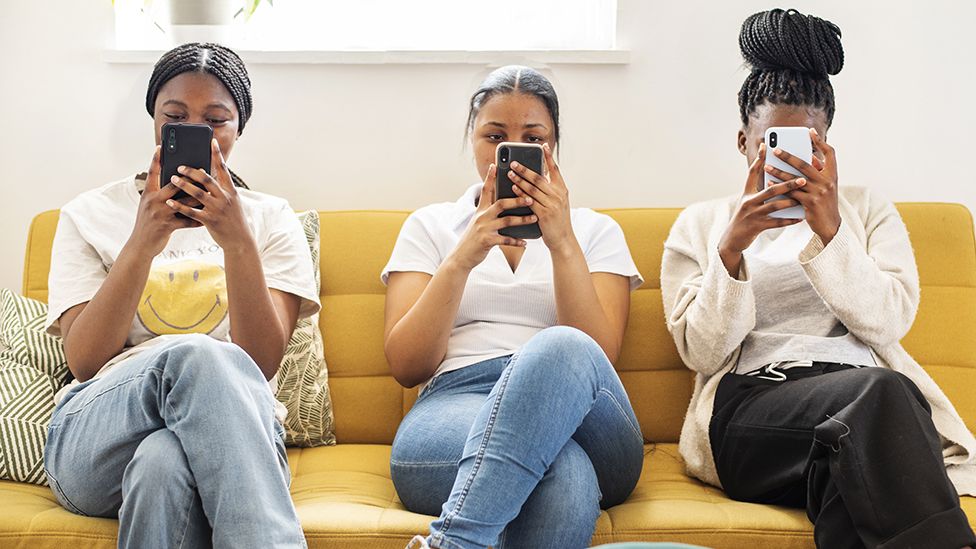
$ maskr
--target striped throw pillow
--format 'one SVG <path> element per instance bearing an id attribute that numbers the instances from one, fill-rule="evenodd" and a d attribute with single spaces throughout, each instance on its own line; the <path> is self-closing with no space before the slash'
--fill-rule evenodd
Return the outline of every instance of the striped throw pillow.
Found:
<path id="1" fill-rule="evenodd" d="M 47 304 L 20 296 L 7 289 L 0 289 L 0 479 L 47 485 L 43 464 L 43 452 L 48 426 L 54 407 L 54 394 L 65 384 L 68 371 L 60 338 L 49 335 L 44 331 L 47 309 Z"/>

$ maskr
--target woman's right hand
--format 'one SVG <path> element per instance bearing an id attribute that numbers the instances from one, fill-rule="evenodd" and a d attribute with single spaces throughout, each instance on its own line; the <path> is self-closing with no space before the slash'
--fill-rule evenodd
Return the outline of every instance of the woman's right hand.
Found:
<path id="1" fill-rule="evenodd" d="M 743 196 L 736 211 L 719 242 L 719 254 L 730 276 L 738 278 L 741 265 L 742 254 L 762 232 L 769 229 L 793 225 L 804 220 L 769 217 L 774 212 L 798 205 L 797 201 L 790 198 L 765 202 L 771 199 L 788 193 L 804 186 L 807 181 L 803 178 L 798 178 L 771 185 L 764 190 L 759 191 L 763 183 L 766 146 L 762 143 L 757 157 L 750 167 Z"/>
<path id="2" fill-rule="evenodd" d="M 159 254 L 165 247 L 173 231 L 183 228 L 190 228 L 202 226 L 199 222 L 178 215 L 165 203 L 181 190 L 176 186 L 171 184 L 160 186 L 161 166 L 160 159 L 161 149 L 157 145 L 148 174 L 146 184 L 141 196 L 134 228 L 126 245 L 132 245 L 140 255 L 151 258 Z"/>
<path id="3" fill-rule="evenodd" d="M 506 227 L 536 223 L 538 218 L 534 215 L 498 217 L 502 212 L 514 208 L 531 206 L 533 201 L 530 197 L 510 198 L 495 201 L 495 164 L 490 164 L 481 192 L 476 213 L 448 260 L 456 262 L 458 266 L 467 271 L 472 270 L 484 260 L 492 247 L 500 245 L 525 247 L 526 241 L 499 234 L 499 230 Z"/>

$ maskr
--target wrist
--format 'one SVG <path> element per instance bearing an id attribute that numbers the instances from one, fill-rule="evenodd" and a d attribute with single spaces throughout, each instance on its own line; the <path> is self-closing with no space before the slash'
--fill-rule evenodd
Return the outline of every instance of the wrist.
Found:
<path id="1" fill-rule="evenodd" d="M 443 272 L 448 275 L 462 277 L 466 278 L 474 267 L 469 265 L 457 257 L 456 253 L 452 253 L 443 261 L 438 269 L 438 272 Z"/>
<path id="2" fill-rule="evenodd" d="M 134 232 L 126 242 L 121 249 L 117 260 L 124 257 L 139 261 L 151 261 L 161 250 L 157 250 Z"/>
<path id="3" fill-rule="evenodd" d="M 224 253 L 224 258 L 230 258 L 241 257 L 251 255 L 258 255 L 257 246 L 249 231 L 245 234 L 241 235 L 236 241 L 229 243 L 218 243 L 221 247 Z"/>
<path id="4" fill-rule="evenodd" d="M 582 255 L 582 249 L 574 235 L 571 232 L 571 234 L 549 248 L 551 257 L 555 260 L 561 260 L 569 259 L 578 255 Z"/>

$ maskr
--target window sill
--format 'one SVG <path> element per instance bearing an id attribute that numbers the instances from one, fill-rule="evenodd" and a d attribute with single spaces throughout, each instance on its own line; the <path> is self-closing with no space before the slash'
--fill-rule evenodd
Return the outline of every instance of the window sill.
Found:
<path id="1" fill-rule="evenodd" d="M 541 65 L 560 64 L 627 64 L 630 60 L 630 50 L 537 50 L 515 51 L 264 51 L 242 50 L 238 51 L 244 61 L 250 64 L 325 64 L 348 65 L 398 64 L 457 64 L 500 65 L 512 63 Z M 154 64 L 164 51 L 107 49 L 103 54 L 104 61 L 111 64 Z"/>

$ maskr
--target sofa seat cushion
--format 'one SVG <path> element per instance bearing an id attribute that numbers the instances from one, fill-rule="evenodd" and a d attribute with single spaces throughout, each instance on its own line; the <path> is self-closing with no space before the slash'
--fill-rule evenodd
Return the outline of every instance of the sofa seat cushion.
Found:
<path id="1" fill-rule="evenodd" d="M 600 514 L 593 544 L 630 541 L 674 541 L 719 548 L 813 548 L 812 529 L 803 510 L 734 502 L 718 490 L 687 477 L 676 444 L 646 445 L 643 472 L 637 487 L 628 501 Z M 389 473 L 390 446 L 341 444 L 334 446 L 288 449 L 292 476 L 291 490 L 310 548 L 336 548 L 401 549 L 413 534 L 425 532 L 432 517 L 411 513 L 404 508 L 396 495 Z M 0 501 L 4 502 L 0 520 L 0 547 L 20 547 L 60 549 L 115 548 L 117 521 L 76 516 L 61 508 L 48 487 L 0 480 Z M 976 525 L 976 498 L 965 497 L 961 501 L 972 525 Z"/>

